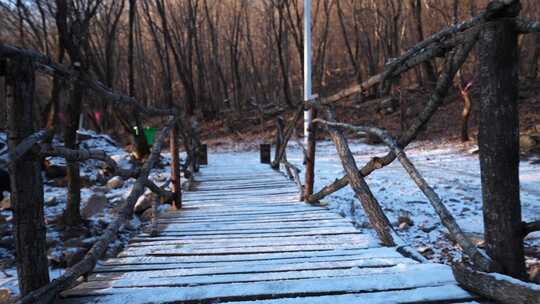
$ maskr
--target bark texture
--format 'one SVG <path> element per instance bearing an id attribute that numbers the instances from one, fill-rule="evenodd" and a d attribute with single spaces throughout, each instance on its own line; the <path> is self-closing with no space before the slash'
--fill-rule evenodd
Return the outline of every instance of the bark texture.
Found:
<path id="1" fill-rule="evenodd" d="M 475 271 L 462 265 L 455 265 L 453 268 L 454 275 L 459 284 L 464 288 L 486 298 L 497 301 L 497 303 L 510 304 L 529 304 L 540 303 L 540 290 L 537 285 L 529 284 L 509 277 L 493 274 Z"/>
<path id="2" fill-rule="evenodd" d="M 28 154 L 8 164 L 11 178 L 12 200 L 12 205 L 14 213 L 14 234 L 16 250 L 16 258 L 20 292 L 24 295 L 49 283 L 49 278 L 46 239 L 46 228 L 44 220 L 44 213 L 43 184 L 41 176 L 39 159 L 36 155 Z M 33 61 L 23 58 L 17 60 L 8 61 L 8 69 L 7 82 L 12 90 L 12 98 L 8 98 L 7 106 L 9 134 L 9 147 L 10 153 L 15 153 L 17 145 L 21 143 L 27 137 L 34 133 L 34 122 L 36 114 L 33 109 L 35 81 Z"/>
<path id="3" fill-rule="evenodd" d="M 481 106 L 480 116 L 479 141 L 485 234 L 487 252 L 501 268 L 496 271 L 518 278 L 525 278 L 524 247 L 523 249 L 519 179 L 519 125 L 518 102 L 518 34 L 513 22 L 509 20 L 501 20 L 488 23 L 481 35 L 479 52 L 480 64 Z"/>

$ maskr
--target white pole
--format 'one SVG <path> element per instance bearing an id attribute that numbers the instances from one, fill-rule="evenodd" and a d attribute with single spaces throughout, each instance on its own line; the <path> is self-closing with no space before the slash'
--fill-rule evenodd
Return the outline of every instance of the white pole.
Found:
<path id="1" fill-rule="evenodd" d="M 311 4 L 311 0 L 304 0 L 304 101 L 310 101 L 312 98 L 312 33 L 311 29 L 312 21 L 312 16 L 311 12 L 312 8 Z M 311 123 L 312 119 L 312 110 L 308 110 L 304 112 L 304 136 L 305 146 L 307 147 L 308 143 L 309 131 L 309 127 Z"/>

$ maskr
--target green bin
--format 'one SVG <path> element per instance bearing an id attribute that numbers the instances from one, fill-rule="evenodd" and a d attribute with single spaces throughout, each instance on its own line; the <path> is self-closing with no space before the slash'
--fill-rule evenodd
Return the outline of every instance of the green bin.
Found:
<path id="1" fill-rule="evenodd" d="M 157 130 L 157 128 L 145 127 L 144 130 L 144 134 L 146 138 L 147 142 L 149 145 L 153 145 L 154 140 Z"/>

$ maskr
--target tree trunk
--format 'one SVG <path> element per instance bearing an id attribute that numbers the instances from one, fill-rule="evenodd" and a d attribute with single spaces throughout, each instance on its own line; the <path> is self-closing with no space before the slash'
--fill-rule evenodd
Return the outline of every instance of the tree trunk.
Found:
<path id="1" fill-rule="evenodd" d="M 529 73 L 528 77 L 533 80 L 537 78 L 538 72 L 538 62 L 540 58 L 540 33 L 535 33 L 535 50 L 532 57 L 531 62 L 529 69 Z"/>
<path id="2" fill-rule="evenodd" d="M 80 178 L 80 162 L 67 160 L 67 203 L 63 215 L 63 223 L 69 226 L 74 226 L 81 223 L 80 206 L 81 197 L 80 192 L 81 185 Z M 82 86 L 79 84 L 75 84 L 73 91 L 71 93 L 70 100 L 66 109 L 67 116 L 67 120 L 65 125 L 64 140 L 65 147 L 71 149 L 78 149 L 77 138 L 77 132 L 79 124 L 79 118 L 81 110 L 81 105 L 84 92 Z"/>
<path id="3" fill-rule="evenodd" d="M 46 242 L 46 228 L 44 220 L 43 184 L 41 178 L 39 158 L 33 155 L 28 155 L 10 163 L 9 168 L 11 177 L 12 203 L 14 214 L 14 234 L 16 251 L 17 270 L 21 295 L 25 295 L 34 290 L 49 283 L 48 263 L 46 253 L 47 249 Z M 35 86 L 34 67 L 30 59 L 20 59 L 9 63 L 7 68 L 8 74 L 7 80 L 12 89 L 12 96 L 7 103 L 9 134 L 9 145 L 10 153 L 15 152 L 15 147 L 25 138 L 34 133 L 34 120 L 37 113 L 33 113 L 34 92 Z"/>
<path id="4" fill-rule="evenodd" d="M 129 89 L 129 95 L 134 98 L 136 94 L 135 86 L 134 69 L 135 71 L 134 62 L 134 34 L 135 28 L 136 8 L 136 0 L 129 0 L 129 25 L 128 48 L 128 67 Z M 141 160 L 150 154 L 150 149 L 145 137 L 143 128 L 140 119 L 138 112 L 133 112 L 135 123 L 137 129 L 136 133 L 131 130 L 134 138 L 134 143 L 137 155 Z"/>
<path id="5" fill-rule="evenodd" d="M 422 0 L 411 0 L 413 15 L 415 22 L 415 28 L 417 33 L 417 37 L 420 42 L 424 40 L 424 33 L 422 21 Z M 431 85 L 435 84 L 436 80 L 435 69 L 430 61 L 425 61 L 422 65 L 426 79 Z"/>
<path id="6" fill-rule="evenodd" d="M 519 180 L 519 130 L 518 97 L 518 35 L 514 28 L 514 24 L 510 19 L 488 23 L 481 35 L 479 51 L 480 63 L 480 78 L 482 90 L 479 134 L 478 138 L 479 143 L 484 215 L 485 238 L 487 246 L 487 252 L 501 268 L 495 271 L 518 278 L 525 278 L 524 249 L 521 235 L 522 231 Z"/>
<path id="7" fill-rule="evenodd" d="M 179 140 L 178 127 L 176 124 L 172 131 L 170 137 L 170 151 L 172 160 L 171 165 L 171 174 L 173 197 L 173 205 L 178 209 L 182 209 L 182 196 L 180 168 L 179 147 Z"/>

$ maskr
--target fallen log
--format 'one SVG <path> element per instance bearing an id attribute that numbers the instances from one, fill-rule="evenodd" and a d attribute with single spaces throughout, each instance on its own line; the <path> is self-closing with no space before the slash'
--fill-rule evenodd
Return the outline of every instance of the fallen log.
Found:
<path id="1" fill-rule="evenodd" d="M 473 270 L 466 266 L 457 264 L 452 267 L 454 275 L 460 286 L 483 297 L 505 304 L 531 304 L 540 303 L 540 285 L 524 282 L 502 274 L 481 272 Z"/>
<path id="2" fill-rule="evenodd" d="M 52 303 L 60 292 L 69 288 L 77 282 L 78 278 L 92 271 L 100 257 L 102 257 L 111 241 L 115 238 L 120 228 L 132 215 L 134 206 L 140 196 L 144 194 L 145 189 L 150 171 L 158 160 L 162 147 L 172 128 L 177 122 L 178 118 L 173 118 L 161 131 L 159 136 L 152 149 L 150 156 L 141 169 L 140 174 L 135 183 L 129 195 L 124 201 L 119 210 L 118 217 L 112 222 L 108 226 L 98 241 L 92 247 L 81 261 L 65 271 L 64 274 L 47 285 L 28 294 L 28 295 L 17 301 L 17 304 L 45 304 Z"/>

